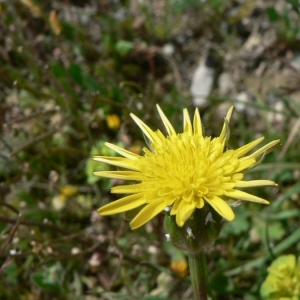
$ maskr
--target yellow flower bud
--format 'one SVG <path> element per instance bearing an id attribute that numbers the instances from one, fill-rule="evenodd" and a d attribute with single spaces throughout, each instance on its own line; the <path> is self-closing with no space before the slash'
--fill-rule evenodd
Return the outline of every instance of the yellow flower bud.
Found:
<path id="1" fill-rule="evenodd" d="M 107 115 L 106 118 L 107 125 L 110 129 L 115 130 L 119 128 L 120 126 L 120 121 L 121 123 L 119 116 L 115 114 L 111 114 L 113 115 Z"/>

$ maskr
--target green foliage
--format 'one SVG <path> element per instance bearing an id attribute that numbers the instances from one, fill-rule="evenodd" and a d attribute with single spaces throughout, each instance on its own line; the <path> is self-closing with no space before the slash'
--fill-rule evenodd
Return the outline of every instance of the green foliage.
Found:
<path id="1" fill-rule="evenodd" d="M 273 7 L 268 7 L 266 10 L 270 21 L 276 23 L 276 28 L 277 34 L 279 39 L 284 42 L 291 45 L 297 41 L 299 41 L 300 35 L 300 31 L 299 27 L 300 23 L 300 17 L 299 2 L 292 0 L 286 2 L 292 7 L 294 14 L 291 13 L 287 5 L 284 8 L 280 13 Z"/>
<path id="2" fill-rule="evenodd" d="M 211 299 L 259 299 L 260 287 L 266 276 L 268 263 L 282 253 L 299 253 L 299 214 L 299 178 L 300 162 L 297 122 L 300 116 L 299 85 L 295 64 L 291 65 L 289 59 L 295 56 L 299 41 L 299 1 L 291 0 L 284 1 L 283 9 L 271 6 L 266 9 L 264 1 L 193 1 L 170 0 L 166 1 L 0 1 L 0 153 L 0 299 L 45 300 L 147 299 L 152 300 L 192 299 L 189 276 L 181 277 L 171 268 L 173 260 L 185 260 L 185 253 L 176 251 L 166 240 L 161 214 L 143 228 L 131 232 L 128 222 L 137 211 L 111 217 L 98 217 L 97 208 L 117 198 L 110 193 L 111 186 L 124 183 L 93 176 L 94 171 L 107 170 L 108 166 L 92 160 L 93 155 L 116 155 L 103 144 L 109 142 L 141 154 L 145 143 L 142 134 L 129 117 L 130 111 L 143 119 L 153 130 L 164 129 L 154 107 L 158 102 L 178 132 L 182 127 L 182 107 L 192 108 L 189 88 L 193 70 L 208 51 L 217 57 L 216 80 L 206 106 L 200 109 L 206 133 L 215 137 L 220 131 L 219 125 L 222 120 L 224 107 L 233 104 L 240 105 L 235 114 L 231 126 L 230 147 L 236 148 L 253 140 L 257 134 L 264 135 L 266 143 L 280 137 L 283 148 L 267 155 L 262 164 L 250 172 L 247 179 L 264 178 L 276 181 L 280 187 L 259 189 L 250 192 L 270 200 L 270 207 L 247 203 L 235 208 L 236 219 L 231 223 L 225 223 L 220 236 L 215 245 L 207 250 Z M 244 56 L 248 38 L 256 34 L 263 35 L 267 29 L 276 33 L 276 41 L 259 52 L 265 38 L 253 51 L 253 56 Z M 218 77 L 223 70 L 233 75 L 234 86 L 231 94 L 222 94 Z M 48 16 L 55 9 L 62 31 L 55 35 Z M 254 100 L 243 103 L 235 97 L 241 91 L 248 91 Z M 116 115 L 121 121 L 121 126 L 111 127 L 106 117 Z M 165 45 L 173 47 L 174 54 L 165 53 Z M 279 101 L 282 106 L 278 108 L 273 101 Z"/>
<path id="3" fill-rule="evenodd" d="M 128 54 L 129 54 L 130 50 L 133 48 L 133 44 L 132 43 L 128 41 L 121 40 L 117 42 L 116 46 L 116 50 L 120 55 L 125 56 Z"/>
<path id="4" fill-rule="evenodd" d="M 49 266 L 44 266 L 43 270 L 32 274 L 32 279 L 41 289 L 45 290 L 49 290 L 53 292 L 57 292 L 60 291 L 63 280 L 63 274 L 64 270 L 59 262 L 53 265 Z"/>
<path id="5" fill-rule="evenodd" d="M 185 1 L 181 0 L 175 0 L 173 4 L 173 8 L 176 13 L 182 13 L 185 9 L 190 7 L 193 8 L 195 6 L 199 5 L 199 1 L 195 0 L 189 0 Z"/>
<path id="6" fill-rule="evenodd" d="M 225 225 L 225 227 L 222 231 L 221 233 L 221 237 L 226 238 L 227 238 L 231 235 L 238 235 L 243 234 L 249 232 L 250 226 L 250 222 L 248 221 L 247 214 L 246 206 L 242 205 L 235 209 L 236 218 L 235 216 L 235 222 L 231 222 Z"/>

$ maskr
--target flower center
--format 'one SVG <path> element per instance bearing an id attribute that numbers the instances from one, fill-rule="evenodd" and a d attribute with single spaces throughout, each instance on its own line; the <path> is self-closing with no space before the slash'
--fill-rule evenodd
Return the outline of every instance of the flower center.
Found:
<path id="1" fill-rule="evenodd" d="M 223 154 L 224 145 L 219 138 L 212 139 L 198 134 L 191 136 L 187 133 L 183 133 L 176 136 L 169 136 L 163 139 L 162 144 L 152 143 L 152 152 L 144 148 L 145 155 L 140 159 L 141 171 L 148 177 L 144 183 L 146 190 L 158 191 L 158 195 L 162 196 L 170 194 L 177 199 L 180 198 L 187 202 L 196 201 L 207 196 L 211 193 L 215 195 L 221 195 L 224 193 L 223 188 L 233 188 L 232 177 L 234 170 L 238 167 L 239 163 L 238 159 L 232 159 L 233 151 L 229 150 Z"/>

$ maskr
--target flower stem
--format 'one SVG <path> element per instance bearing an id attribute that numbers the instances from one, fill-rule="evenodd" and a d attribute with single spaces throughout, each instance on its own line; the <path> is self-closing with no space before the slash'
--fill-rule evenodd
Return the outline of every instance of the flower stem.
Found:
<path id="1" fill-rule="evenodd" d="M 205 253 L 203 249 L 202 251 L 196 254 L 193 254 L 189 253 L 189 265 L 191 281 L 193 289 L 195 300 L 207 300 L 207 289 L 206 291 L 207 279 L 206 268 Z"/>

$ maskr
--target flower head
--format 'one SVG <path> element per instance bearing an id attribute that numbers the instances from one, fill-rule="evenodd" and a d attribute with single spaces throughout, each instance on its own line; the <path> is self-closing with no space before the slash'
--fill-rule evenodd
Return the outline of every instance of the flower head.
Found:
<path id="1" fill-rule="evenodd" d="M 151 149 L 143 148 L 144 155 L 140 156 L 109 143 L 105 145 L 124 157 L 115 157 L 95 156 L 94 160 L 107 163 L 128 170 L 94 172 L 98 176 L 136 181 L 139 183 L 112 187 L 112 193 L 123 194 L 131 194 L 98 209 L 101 215 L 107 215 L 124 212 L 142 207 L 130 224 L 133 230 L 140 227 L 168 207 L 171 209 L 170 214 L 176 216 L 176 223 L 181 228 L 190 217 L 196 209 L 201 209 L 205 205 L 209 205 L 226 220 L 231 221 L 235 218 L 230 203 L 242 200 L 266 204 L 270 203 L 261 198 L 239 190 L 241 188 L 276 185 L 273 181 L 263 180 L 244 181 L 243 178 L 246 171 L 260 163 L 266 153 L 271 151 L 280 144 L 279 139 L 271 142 L 251 154 L 247 154 L 262 141 L 262 137 L 236 150 L 228 150 L 227 145 L 230 133 L 229 128 L 229 122 L 233 112 L 233 106 L 228 110 L 220 136 L 215 138 L 205 137 L 198 109 L 196 108 L 192 124 L 186 108 L 183 112 L 183 133 L 177 133 L 158 105 L 157 109 L 167 131 L 167 137 L 159 130 L 153 131 L 135 115 L 130 115 L 151 143 Z"/>

